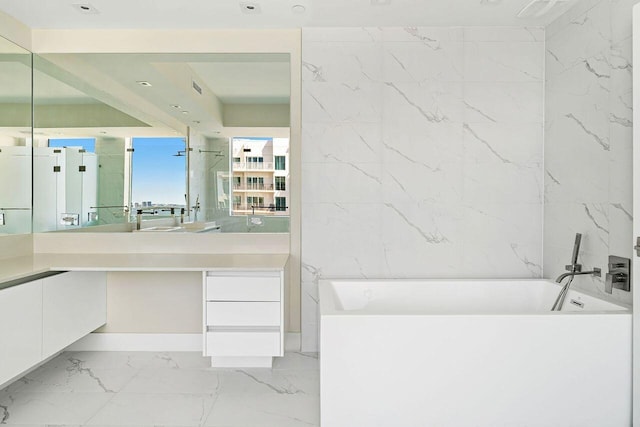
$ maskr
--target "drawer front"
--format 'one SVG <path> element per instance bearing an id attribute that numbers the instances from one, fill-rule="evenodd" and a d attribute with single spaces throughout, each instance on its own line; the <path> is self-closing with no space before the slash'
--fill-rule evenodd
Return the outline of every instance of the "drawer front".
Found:
<path id="1" fill-rule="evenodd" d="M 279 276 L 206 276 L 206 295 L 207 301 L 281 301 L 280 291 L 281 285 Z"/>
<path id="2" fill-rule="evenodd" d="M 207 325 L 212 326 L 279 326 L 281 322 L 281 310 L 279 302 L 207 302 L 207 316 L 206 314 Z"/>
<path id="3" fill-rule="evenodd" d="M 249 331 L 236 332 L 216 331 L 206 333 L 206 356 L 280 356 L 281 351 L 280 338 L 280 333 L 276 331 L 255 332 Z"/>

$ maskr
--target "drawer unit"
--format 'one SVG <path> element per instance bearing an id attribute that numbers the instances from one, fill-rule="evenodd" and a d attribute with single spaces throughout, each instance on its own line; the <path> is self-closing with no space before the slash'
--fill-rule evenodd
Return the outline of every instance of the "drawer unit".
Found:
<path id="1" fill-rule="evenodd" d="M 211 356 L 212 367 L 270 367 L 273 356 L 283 356 L 283 271 L 223 271 L 204 274 L 204 317 L 203 334 L 205 356 Z"/>
<path id="2" fill-rule="evenodd" d="M 207 353 L 212 356 L 222 356 L 251 357 L 261 356 L 268 357 L 279 354 L 280 350 L 280 332 L 277 330 L 253 331 L 226 331 L 224 330 L 207 332 Z"/>
<path id="3" fill-rule="evenodd" d="M 206 312 L 206 319 L 207 325 L 234 326 L 279 326 L 281 321 L 281 307 L 279 302 L 207 302 Z"/>
<path id="4" fill-rule="evenodd" d="M 280 276 L 206 276 L 206 291 L 207 301 L 281 301 L 281 283 Z"/>

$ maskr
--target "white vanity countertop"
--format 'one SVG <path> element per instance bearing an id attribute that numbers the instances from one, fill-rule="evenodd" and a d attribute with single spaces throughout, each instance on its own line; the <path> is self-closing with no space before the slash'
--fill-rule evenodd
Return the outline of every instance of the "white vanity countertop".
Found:
<path id="1" fill-rule="evenodd" d="M 279 271 L 285 268 L 289 254 L 188 254 L 184 253 L 172 254 L 145 254 L 141 253 L 119 254 L 60 254 L 41 253 L 37 254 L 0 260 L 0 283 L 50 271 L 183 271 L 234 270 L 266 270 Z"/>

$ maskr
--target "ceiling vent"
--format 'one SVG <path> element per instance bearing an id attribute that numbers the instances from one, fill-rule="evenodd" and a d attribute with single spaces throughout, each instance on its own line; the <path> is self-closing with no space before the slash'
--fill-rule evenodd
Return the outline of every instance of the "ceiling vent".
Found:
<path id="1" fill-rule="evenodd" d="M 533 0 L 520 10 L 520 11 L 517 15 L 518 18 L 537 18 L 547 14 L 553 10 L 557 6 L 561 4 L 566 3 L 571 0 Z"/>

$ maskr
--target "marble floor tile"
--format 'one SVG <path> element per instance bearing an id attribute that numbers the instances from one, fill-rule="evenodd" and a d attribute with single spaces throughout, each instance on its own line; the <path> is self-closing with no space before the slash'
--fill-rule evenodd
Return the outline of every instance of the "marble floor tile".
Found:
<path id="1" fill-rule="evenodd" d="M 140 370 L 136 376 L 122 389 L 123 393 L 155 394 L 160 393 L 201 394 L 216 394 L 220 386 L 220 377 L 223 373 L 211 369 L 205 370 L 171 369 L 173 368 L 146 368 Z"/>
<path id="2" fill-rule="evenodd" d="M 123 386 L 133 379 L 138 374 L 139 370 L 125 365 L 112 368 L 89 368 L 86 363 L 72 354 L 67 354 L 66 359 L 57 359 L 53 362 L 44 365 L 20 379 L 22 385 L 19 389 L 20 392 L 92 392 L 115 393 L 121 390 Z"/>
<path id="3" fill-rule="evenodd" d="M 220 375 L 221 380 L 219 390 L 219 394 L 236 394 L 240 393 L 263 394 L 290 395 L 302 395 L 319 396 L 319 372 L 310 370 L 282 370 L 258 369 L 235 369 L 237 370 L 222 372 Z"/>
<path id="4" fill-rule="evenodd" d="M 66 393 L 44 392 L 17 392 L 3 398 L 0 402 L 0 424 L 42 424 L 49 425 L 84 424 L 114 397 L 114 393 Z"/>
<path id="5" fill-rule="evenodd" d="M 318 354 L 316 353 L 304 353 L 292 352 L 290 353 L 286 353 L 284 357 L 274 358 L 273 365 L 274 370 L 286 369 L 287 370 L 318 370 L 319 363 Z"/>
<path id="6" fill-rule="evenodd" d="M 178 426 L 182 425 L 189 426 L 197 426 L 202 424 L 210 412 L 216 399 L 215 395 L 203 394 L 179 394 L 119 393 L 85 424 L 89 426 L 101 425 L 118 426 Z"/>
<path id="7" fill-rule="evenodd" d="M 298 427 L 319 426 L 319 397 L 299 394 L 280 394 L 270 393 L 266 394 L 260 393 L 231 393 L 220 395 L 206 421 L 204 427 Z"/>
<path id="8" fill-rule="evenodd" d="M 19 425 L 23 427 L 79 427 L 83 426 L 104 427 L 132 426 L 139 427 L 203 427 L 264 426 L 291 427 L 319 425 L 319 367 L 317 353 L 288 353 L 282 358 L 275 358 L 273 368 L 222 369 L 210 367 L 210 360 L 197 352 L 65 352 L 0 391 L 0 425 Z"/>

